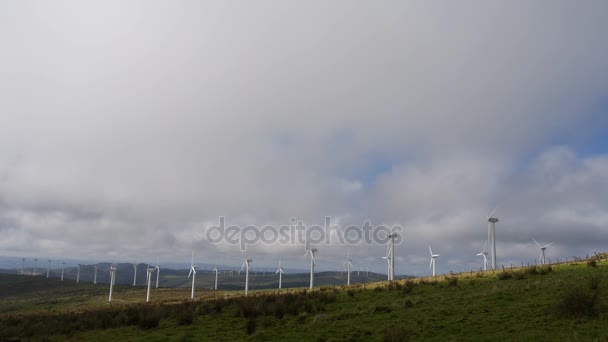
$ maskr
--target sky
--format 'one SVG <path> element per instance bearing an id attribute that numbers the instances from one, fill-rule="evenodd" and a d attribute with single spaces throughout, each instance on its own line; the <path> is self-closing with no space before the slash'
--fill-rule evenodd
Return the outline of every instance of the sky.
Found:
<path id="1" fill-rule="evenodd" d="M 199 263 L 241 265 L 242 255 L 237 246 L 209 244 L 203 232 L 223 215 L 232 225 L 288 225 L 292 217 L 310 224 L 322 224 L 326 215 L 343 226 L 365 222 L 404 226 L 403 242 L 396 249 L 396 274 L 428 274 L 429 244 L 438 255 L 437 272 L 479 269 L 489 213 L 497 206 L 498 264 L 532 262 L 540 253 L 531 240 L 553 244 L 547 251 L 548 258 L 580 256 L 606 250 L 608 243 L 608 10 L 607 1 L 466 1 L 457 3 L 424 1 L 312 1 L 223 1 L 2 1 L 0 12 L 0 255 L 117 261 L 188 262 L 192 248 Z M 318 246 L 318 270 L 339 269 L 349 252 L 355 266 L 386 273 L 385 245 L 334 246 Z M 287 268 L 307 268 L 302 245 L 249 245 L 254 267 L 273 267 L 280 257 Z"/>

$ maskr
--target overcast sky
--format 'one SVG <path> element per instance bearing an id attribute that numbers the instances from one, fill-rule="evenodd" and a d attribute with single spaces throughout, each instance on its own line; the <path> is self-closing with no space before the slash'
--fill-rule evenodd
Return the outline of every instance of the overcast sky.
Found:
<path id="1" fill-rule="evenodd" d="M 0 15 L 0 255 L 84 258 L 106 261 L 188 261 L 192 244 L 199 262 L 241 265 L 238 247 L 209 245 L 204 239 L 203 229 L 224 215 L 231 224 L 288 224 L 291 217 L 320 224 L 328 214 L 341 224 L 384 223 L 405 226 L 404 243 L 397 248 L 396 274 L 428 274 L 428 244 L 440 255 L 437 272 L 480 267 L 479 253 L 487 236 L 487 215 L 498 205 L 497 243 L 499 263 L 531 261 L 539 254 L 531 239 L 555 244 L 548 249 L 548 257 L 580 255 L 608 250 L 608 1 L 466 1 L 462 2 L 350 1 L 1 1 Z M 255 266 L 273 266 L 281 256 L 288 267 L 306 268 L 303 246 L 249 246 Z M 351 247 L 354 265 L 385 272 L 385 245 Z M 318 269 L 337 269 L 348 252 L 345 246 L 319 246 Z"/>

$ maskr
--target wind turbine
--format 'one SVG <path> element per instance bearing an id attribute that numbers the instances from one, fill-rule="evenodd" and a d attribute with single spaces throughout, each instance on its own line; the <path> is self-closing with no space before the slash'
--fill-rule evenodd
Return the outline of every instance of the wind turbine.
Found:
<path id="1" fill-rule="evenodd" d="M 489 225 L 488 230 L 488 240 L 490 243 L 492 263 L 492 269 L 496 270 L 496 231 L 495 224 L 500 221 L 497 217 L 493 217 L 496 212 L 497 208 L 495 208 L 488 218 Z"/>
<path id="2" fill-rule="evenodd" d="M 553 244 L 553 242 L 546 245 L 542 246 L 534 239 L 532 239 L 533 241 L 541 250 L 539 258 L 539 262 L 543 265 L 545 264 L 545 252 L 547 247 Z"/>
<path id="3" fill-rule="evenodd" d="M 348 250 L 347 258 L 344 264 L 345 264 L 347 271 L 347 286 L 350 286 L 351 274 L 351 270 L 352 264 L 349 251 Z"/>
<path id="4" fill-rule="evenodd" d="M 160 266 L 157 264 L 155 268 L 157 272 L 156 275 L 156 288 L 160 287 L 159 286 L 159 278 L 160 270 Z"/>
<path id="5" fill-rule="evenodd" d="M 134 263 L 133 265 L 134 271 L 133 286 L 136 286 L 136 281 L 137 277 L 136 279 L 137 273 L 137 263 Z"/>
<path id="6" fill-rule="evenodd" d="M 488 252 L 486 252 L 486 246 L 488 241 L 486 239 L 486 242 L 484 244 L 483 251 L 475 255 L 479 256 L 483 256 L 484 261 L 483 266 L 483 270 L 486 271 L 487 271 L 488 262 L 487 258 Z"/>
<path id="7" fill-rule="evenodd" d="M 34 261 L 34 266 L 32 275 L 35 276 L 36 272 L 37 264 L 37 260 L 39 259 L 35 258 Z"/>
<path id="8" fill-rule="evenodd" d="M 25 262 L 26 258 L 22 257 L 21 260 L 22 258 L 22 262 L 21 275 L 24 275 L 24 270 Z"/>
<path id="9" fill-rule="evenodd" d="M 245 250 L 245 256 L 244 261 L 241 268 L 241 272 L 246 266 L 246 270 L 245 289 L 245 295 L 248 295 L 249 285 L 249 265 L 252 261 L 253 260 L 247 257 L 247 253 Z"/>
<path id="10" fill-rule="evenodd" d="M 62 261 L 61 266 L 62 264 L 61 269 L 61 281 L 65 280 L 64 279 L 64 268 L 65 262 Z"/>
<path id="11" fill-rule="evenodd" d="M 191 295 L 191 299 L 194 300 L 195 296 L 195 285 L 196 269 L 197 265 L 194 265 L 193 260 L 193 250 L 192 252 L 191 261 L 191 265 L 189 275 L 188 273 L 188 277 L 189 279 L 192 274 L 192 280 Z"/>
<path id="12" fill-rule="evenodd" d="M 98 266 L 96 263 L 94 266 L 94 277 L 93 284 L 97 284 L 97 274 Z"/>
<path id="13" fill-rule="evenodd" d="M 436 258 L 440 256 L 439 254 L 433 254 L 431 247 L 429 245 L 429 250 L 431 255 L 430 268 L 432 268 L 432 275 L 435 276 L 436 276 Z"/>
<path id="14" fill-rule="evenodd" d="M 391 278 L 391 269 L 392 265 L 391 261 L 392 257 L 391 258 L 392 249 L 390 245 L 387 245 L 387 255 L 381 258 L 387 260 L 387 280 L 389 281 L 393 280 Z"/>
<path id="15" fill-rule="evenodd" d="M 281 265 L 281 261 L 280 259 L 278 268 L 275 273 L 275 274 L 279 274 L 279 282 L 278 289 L 280 290 L 282 287 L 282 274 L 284 274 L 284 271 Z"/>
<path id="16" fill-rule="evenodd" d="M 80 275 L 80 270 L 82 265 L 80 264 L 78 264 L 77 272 L 76 283 L 79 283 Z"/>
<path id="17" fill-rule="evenodd" d="M 147 273 L 147 288 L 146 301 L 147 303 L 150 302 L 150 295 L 151 281 L 152 273 L 154 272 L 155 268 L 153 267 L 149 267 L 149 264 L 146 269 Z"/>
<path id="18" fill-rule="evenodd" d="M 316 247 L 311 249 L 307 250 L 304 256 L 310 254 L 311 258 L 310 279 L 310 287 L 308 287 L 312 290 L 314 287 L 314 269 L 316 264 L 314 255 L 317 251 Z"/>
<path id="19" fill-rule="evenodd" d="M 109 297 L 108 301 L 111 302 L 112 300 L 113 288 L 115 281 L 115 275 L 117 268 L 112 264 L 110 268 L 110 284 Z"/>
<path id="20" fill-rule="evenodd" d="M 46 277 L 48 280 L 49 276 L 50 270 L 51 261 L 49 258 L 47 261 L 47 270 Z"/>
<path id="21" fill-rule="evenodd" d="M 217 290 L 218 278 L 218 270 L 216 266 L 213 270 L 214 272 L 215 270 L 215 279 L 214 290 Z"/>
<path id="22" fill-rule="evenodd" d="M 395 267 L 394 263 L 395 259 L 394 253 L 395 253 L 394 239 L 397 237 L 397 233 L 393 232 L 388 236 L 390 239 L 391 252 L 390 253 L 390 279 L 388 280 L 394 280 L 394 271 Z"/>

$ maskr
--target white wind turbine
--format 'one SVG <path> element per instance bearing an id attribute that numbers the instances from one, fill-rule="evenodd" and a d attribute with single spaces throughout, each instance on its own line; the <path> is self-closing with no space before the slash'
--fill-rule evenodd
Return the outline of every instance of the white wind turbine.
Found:
<path id="1" fill-rule="evenodd" d="M 133 264 L 134 271 L 133 286 L 136 286 L 137 266 L 139 265 L 136 263 Z"/>
<path id="2" fill-rule="evenodd" d="M 26 258 L 23 257 L 21 258 L 22 262 L 21 275 L 24 275 L 25 263 Z"/>
<path id="3" fill-rule="evenodd" d="M 280 259 L 278 268 L 275 273 L 275 274 L 279 274 L 279 282 L 278 289 L 280 290 L 282 287 L 282 276 L 284 273 L 284 271 L 281 265 L 281 261 Z"/>
<path id="4" fill-rule="evenodd" d="M 347 258 L 344 264 L 346 266 L 347 272 L 347 286 L 350 286 L 351 276 L 351 270 L 352 264 L 350 256 L 350 252 L 348 250 Z"/>
<path id="5" fill-rule="evenodd" d="M 117 268 L 112 264 L 110 267 L 110 284 L 109 297 L 108 301 L 111 302 L 112 300 L 113 288 L 115 281 L 115 275 Z"/>
<path id="6" fill-rule="evenodd" d="M 242 272 L 243 268 L 246 268 L 245 290 L 245 295 L 248 295 L 249 285 L 249 265 L 252 261 L 252 259 L 248 258 L 247 253 L 245 250 L 245 257 L 241 269 Z"/>
<path id="7" fill-rule="evenodd" d="M 492 269 L 496 270 L 496 231 L 495 224 L 500 221 L 497 217 L 493 217 L 496 212 L 497 208 L 495 208 L 488 218 L 489 225 L 488 228 L 488 240 L 490 243 L 491 255 L 492 265 Z"/>
<path id="8" fill-rule="evenodd" d="M 483 270 L 486 271 L 487 271 L 488 262 L 487 258 L 488 252 L 486 252 L 486 246 L 488 241 L 486 239 L 486 242 L 484 244 L 483 251 L 475 255 L 479 256 L 483 256 L 484 261 L 483 266 Z"/>
<path id="9" fill-rule="evenodd" d="M 391 252 L 390 253 L 390 281 L 395 280 L 394 274 L 395 268 L 395 263 L 394 265 L 395 259 L 395 249 L 394 240 L 397 236 L 397 232 L 393 232 L 388 236 L 390 239 Z"/>
<path id="10" fill-rule="evenodd" d="M 197 265 L 194 265 L 193 260 L 193 252 L 192 250 L 191 260 L 191 264 L 190 271 L 188 275 L 188 277 L 189 279 L 191 275 L 192 276 L 191 295 L 191 299 L 194 300 L 195 296 L 195 283 L 196 271 Z"/>
<path id="11" fill-rule="evenodd" d="M 430 268 L 432 268 L 432 275 L 435 276 L 436 276 L 436 258 L 440 256 L 439 254 L 433 254 L 431 247 L 429 245 L 429 250 L 431 255 Z"/>
<path id="12" fill-rule="evenodd" d="M 148 264 L 146 269 L 147 273 L 147 287 L 146 302 L 150 302 L 150 298 L 151 280 L 152 274 L 156 268 L 154 267 L 149 267 L 149 265 Z"/>
<path id="13" fill-rule="evenodd" d="M 540 251 L 539 262 L 543 265 L 544 265 L 546 261 L 545 256 L 545 252 L 547 247 L 553 244 L 553 242 L 546 245 L 542 246 L 534 239 L 532 239 L 535 244 L 540 248 L 541 252 Z"/>
<path id="14" fill-rule="evenodd" d="M 390 245 L 387 245 L 387 252 L 386 256 L 382 257 L 383 260 L 384 258 L 387 262 L 387 279 L 388 281 L 392 280 L 391 277 L 392 271 L 391 273 L 392 261 L 391 263 L 392 256 L 391 258 L 392 249 Z"/>
<path id="15" fill-rule="evenodd" d="M 215 279 L 214 290 L 217 290 L 218 280 L 218 271 L 217 267 L 214 267 L 213 271 L 215 272 Z"/>
<path id="16" fill-rule="evenodd" d="M 97 284 L 97 274 L 98 266 L 96 263 L 94 266 L 94 277 L 93 284 Z"/>
<path id="17" fill-rule="evenodd" d="M 83 265 L 79 264 L 78 265 L 77 272 L 76 283 L 79 283 L 80 275 L 81 266 Z"/>
<path id="18" fill-rule="evenodd" d="M 51 260 L 49 259 L 47 260 L 48 264 L 47 262 L 47 268 L 46 277 L 48 280 L 50 272 Z"/>
<path id="19" fill-rule="evenodd" d="M 160 265 L 157 264 L 155 268 L 157 272 L 156 275 L 156 288 L 160 287 L 159 286 L 159 279 L 160 269 Z"/>
<path id="20" fill-rule="evenodd" d="M 64 269 L 65 263 L 66 262 L 62 261 L 61 266 L 61 281 L 65 280 L 64 279 Z"/>
<path id="21" fill-rule="evenodd" d="M 310 254 L 311 258 L 310 275 L 310 284 L 309 288 L 312 290 L 314 287 L 314 271 L 316 263 L 315 260 L 314 254 L 318 251 L 316 248 L 312 248 L 312 249 L 307 250 L 304 256 Z"/>

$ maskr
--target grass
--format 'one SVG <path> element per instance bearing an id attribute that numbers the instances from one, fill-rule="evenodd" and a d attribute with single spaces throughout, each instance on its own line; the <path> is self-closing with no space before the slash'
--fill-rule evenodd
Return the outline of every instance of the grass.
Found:
<path id="1" fill-rule="evenodd" d="M 232 292 L 211 293 L 202 300 L 192 302 L 183 300 L 185 290 L 167 290 L 165 301 L 159 304 L 130 304 L 132 296 L 143 297 L 143 291 L 120 287 L 116 295 L 125 302 L 109 306 L 76 294 L 77 309 L 70 303 L 70 294 L 76 285 L 68 285 L 61 289 L 66 297 L 62 303 L 51 310 L 35 310 L 36 305 L 28 300 L 29 310 L 0 314 L 0 338 L 20 336 L 38 340 L 128 340 L 132 341 L 261 340 L 344 341 L 353 340 L 390 341 L 427 340 L 608 340 L 608 262 L 603 260 L 590 267 L 586 261 L 543 267 L 508 270 L 508 274 L 486 272 L 455 276 L 407 280 L 346 287 L 324 287 L 311 291 L 297 289 L 277 295 L 271 291 L 259 291 L 246 298 L 233 296 Z M 101 302 L 107 293 L 104 286 L 99 297 Z M 160 299 L 162 290 L 154 293 Z M 7 297 L 18 302 L 20 297 Z M 2 297 L 0 308 L 6 304 Z"/>

